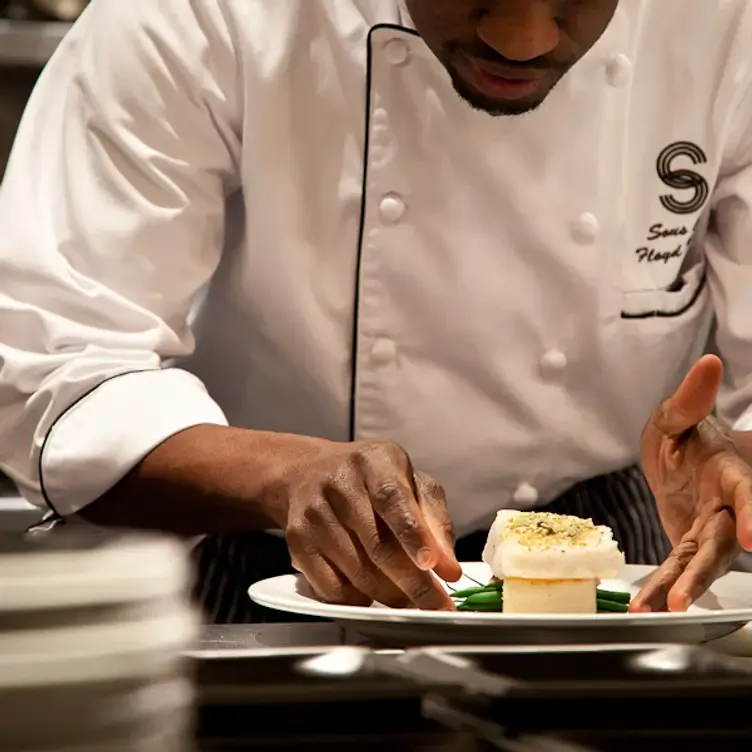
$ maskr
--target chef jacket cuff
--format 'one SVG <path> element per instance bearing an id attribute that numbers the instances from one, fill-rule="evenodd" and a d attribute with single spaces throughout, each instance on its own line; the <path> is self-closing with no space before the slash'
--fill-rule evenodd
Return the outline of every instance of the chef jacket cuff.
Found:
<path id="1" fill-rule="evenodd" d="M 112 487 L 157 446 L 180 431 L 202 424 L 227 425 L 227 421 L 220 407 L 212 400 L 201 381 L 186 371 L 175 369 L 134 371 L 113 377 L 94 388 L 59 417 L 47 434 L 41 451 L 39 463 L 40 485 L 45 500 L 52 510 L 62 516 L 73 514 L 101 496 Z"/>

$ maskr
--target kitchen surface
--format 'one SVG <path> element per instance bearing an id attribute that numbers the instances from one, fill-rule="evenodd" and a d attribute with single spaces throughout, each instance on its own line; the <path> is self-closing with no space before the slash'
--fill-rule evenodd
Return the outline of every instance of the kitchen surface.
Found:
<path id="1" fill-rule="evenodd" d="M 203 625 L 188 596 L 192 576 L 183 545 L 163 537 L 70 529 L 51 536 L 19 540 L 0 535 L 0 591 L 3 595 L 0 623 L 0 694 L 5 712 L 0 715 L 0 748 L 40 752 L 118 750 L 125 752 L 237 752 L 264 750 L 396 750 L 407 752 L 600 752 L 630 750 L 643 743 L 664 750 L 734 750 L 747 748 L 752 741 L 748 708 L 752 698 L 752 630 L 734 622 L 731 634 L 700 645 L 673 643 L 667 630 L 661 642 L 611 641 L 570 643 L 575 626 L 561 615 L 558 632 L 548 644 L 530 644 L 534 633 L 518 635 L 515 644 L 502 644 L 510 630 L 497 613 L 497 633 L 481 643 L 405 644 L 399 631 L 385 632 L 386 640 L 368 638 L 357 608 L 333 621 L 244 625 Z M 407 626 L 419 616 L 384 610 L 383 619 Z M 423 615 L 469 623 L 488 614 Z M 44 702 L 45 724 L 28 710 Z M 629 619 L 623 613 L 593 619 Z"/>
<path id="2" fill-rule="evenodd" d="M 72 531 L 20 544 L 0 535 L 0 584 L 4 615 L 0 622 L 0 689 L 4 710 L 0 717 L 0 748 L 40 752 L 118 750 L 125 752 L 229 752 L 288 750 L 391 750 L 409 752 L 598 752 L 632 750 L 641 743 L 665 750 L 734 750 L 747 748 L 752 739 L 748 710 L 752 697 L 752 658 L 752 639 L 746 629 L 704 647 L 682 644 L 482 645 L 404 646 L 365 639 L 357 623 L 322 621 L 296 624 L 202 625 L 186 595 L 191 577 L 181 545 L 159 537 Z M 44 702 L 44 724 L 28 710 Z"/>
<path id="3" fill-rule="evenodd" d="M 206 749 L 272 749 L 277 744 L 303 749 L 318 749 L 329 743 L 339 749 L 356 748 L 379 749 L 388 743 L 400 749 L 492 750 L 570 752 L 633 749 L 635 744 L 660 742 L 662 749 L 675 750 L 694 740 L 693 749 L 736 749 L 752 740 L 752 730 L 742 714 L 735 729 L 728 722 L 752 688 L 752 660 L 725 660 L 721 655 L 677 646 L 628 646 L 609 648 L 543 647 L 526 657 L 513 647 L 415 649 L 405 652 L 366 643 L 356 635 L 334 624 L 280 625 L 248 627 L 216 626 L 203 628 L 198 650 L 191 653 L 199 675 L 199 727 Z M 253 732 L 232 741 L 226 737 L 239 731 L 239 714 L 253 718 Z M 683 690 L 670 676 L 683 663 L 686 682 Z M 701 710 L 695 721 L 686 717 L 693 707 Z M 280 729 L 283 717 L 289 717 L 287 734 Z M 647 667 L 660 667 L 660 680 Z M 727 678 L 735 688 L 720 689 Z M 345 715 L 343 697 L 349 698 Z M 711 729 L 713 716 L 719 725 Z"/>

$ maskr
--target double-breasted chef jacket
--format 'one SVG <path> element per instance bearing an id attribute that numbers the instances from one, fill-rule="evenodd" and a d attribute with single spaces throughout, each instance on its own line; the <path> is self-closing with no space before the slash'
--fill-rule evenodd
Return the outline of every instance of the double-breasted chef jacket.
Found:
<path id="1" fill-rule="evenodd" d="M 741 429 L 752 428 L 752 7 L 748 0 L 629 0 L 621 3 L 606 33 L 535 112 L 497 119 L 474 110 L 455 94 L 447 73 L 414 30 L 402 0 L 98 0 L 86 11 L 47 66 L 25 114 L 0 196 L 0 458 L 29 500 L 67 516 L 101 495 L 159 443 L 194 424 L 215 423 L 349 440 L 387 437 L 404 445 L 418 466 L 443 482 L 459 535 L 481 528 L 500 507 L 535 508 L 576 482 L 638 460 L 640 430 L 657 404 L 677 386 L 713 330 L 728 373 L 720 414 Z"/>

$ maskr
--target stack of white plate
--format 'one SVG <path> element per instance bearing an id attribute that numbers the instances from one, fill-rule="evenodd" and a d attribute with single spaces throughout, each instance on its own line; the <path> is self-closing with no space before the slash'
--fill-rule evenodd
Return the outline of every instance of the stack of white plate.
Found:
<path id="1" fill-rule="evenodd" d="M 190 580 L 186 549 L 178 541 L 148 536 L 114 536 L 87 530 L 73 530 L 23 542 L 0 540 L 0 750 L 29 752 L 181 752 L 192 749 L 191 717 L 193 690 L 184 655 L 197 639 L 199 620 L 187 598 Z"/>

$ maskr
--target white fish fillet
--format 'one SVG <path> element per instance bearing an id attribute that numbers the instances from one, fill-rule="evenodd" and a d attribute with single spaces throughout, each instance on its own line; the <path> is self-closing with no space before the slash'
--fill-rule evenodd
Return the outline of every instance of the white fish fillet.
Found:
<path id="1" fill-rule="evenodd" d="M 624 556 L 613 537 L 611 529 L 605 526 L 596 526 L 591 521 L 571 516 L 509 510 L 501 510 L 490 529 L 482 560 L 492 569 L 494 576 L 500 579 L 549 580 L 598 580 L 617 577 L 625 564 Z"/>

